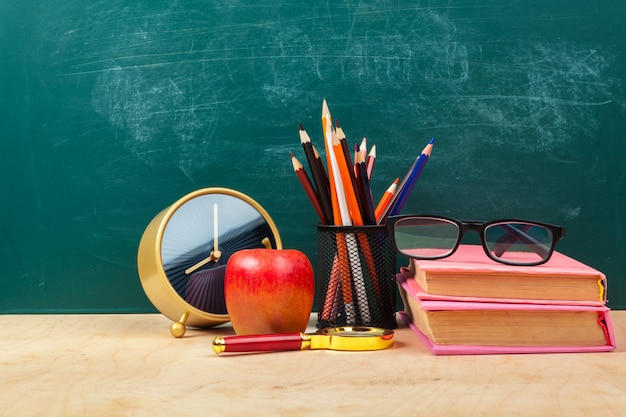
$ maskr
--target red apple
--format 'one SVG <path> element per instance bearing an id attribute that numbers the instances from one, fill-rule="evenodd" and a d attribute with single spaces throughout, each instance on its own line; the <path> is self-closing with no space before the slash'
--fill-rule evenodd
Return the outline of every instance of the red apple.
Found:
<path id="1" fill-rule="evenodd" d="M 314 300 L 314 273 L 311 263 L 305 254 L 297 250 L 291 249 L 245 249 L 235 253 L 228 260 L 225 273 L 224 288 L 226 307 L 233 327 L 237 335 L 299 332 L 303 332 L 307 327 Z"/>

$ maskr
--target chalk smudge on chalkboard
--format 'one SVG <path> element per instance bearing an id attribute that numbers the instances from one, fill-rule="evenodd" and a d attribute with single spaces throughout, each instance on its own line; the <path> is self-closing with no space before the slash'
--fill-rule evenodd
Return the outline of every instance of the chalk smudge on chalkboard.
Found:
<path id="1" fill-rule="evenodd" d="M 513 49 L 515 53 L 500 51 L 497 62 L 491 63 L 480 62 L 475 73 L 477 77 L 491 80 L 487 89 L 478 90 L 468 85 L 464 93 L 445 97 L 454 107 L 459 129 L 464 124 L 471 126 L 481 125 L 488 131 L 492 131 L 487 140 L 492 143 L 500 143 L 525 151 L 552 151 L 583 135 L 591 140 L 596 137 L 599 126 L 597 108 L 611 103 L 617 99 L 612 92 L 615 83 L 603 75 L 608 68 L 609 60 L 599 52 L 566 43 L 548 44 L 538 42 L 531 44 L 518 43 Z"/>
<path id="2" fill-rule="evenodd" d="M 208 150 L 210 146 L 215 125 L 215 96 L 205 91 L 200 98 L 197 93 L 186 91 L 189 87 L 189 82 L 184 71 L 178 71 L 168 76 L 158 76 L 147 71 L 134 68 L 123 68 L 118 66 L 99 74 L 92 93 L 92 104 L 97 112 L 109 120 L 109 122 L 123 133 L 120 137 L 126 147 L 147 163 L 158 164 L 165 160 L 177 160 L 179 168 L 191 179 L 191 172 L 195 166 L 201 148 L 206 151 L 202 155 L 203 164 L 211 154 Z"/>
<path id="3" fill-rule="evenodd" d="M 292 14 L 283 5 L 237 5 L 225 8 L 211 2 L 207 7 L 155 4 L 147 8 L 116 1 L 116 8 L 103 3 L 92 6 L 89 14 L 49 28 L 47 40 L 60 43 L 49 49 L 73 51 L 71 58 L 59 60 L 62 75 L 82 83 L 92 82 L 91 107 L 114 127 L 122 144 L 148 164 L 174 163 L 189 177 L 230 151 L 228 143 L 246 143 L 254 147 L 248 155 L 257 155 L 263 146 L 256 138 L 258 130 L 278 132 L 287 123 L 296 123 L 318 106 L 324 95 L 353 119 L 364 119 L 350 131 L 361 129 L 364 136 L 376 128 L 388 138 L 403 138 L 410 134 L 446 138 L 461 144 L 449 153 L 450 170 L 466 169 L 463 174 L 477 178 L 501 171 L 506 161 L 476 159 L 485 146 L 505 149 L 511 153 L 541 153 L 573 164 L 582 157 L 567 151 L 573 141 L 597 140 L 600 127 L 598 112 L 614 104 L 624 111 L 621 80 L 609 77 L 616 53 L 606 46 L 551 39 L 520 32 L 499 32 L 496 39 L 481 19 L 459 18 L 463 12 L 453 8 L 363 4 L 299 4 Z M 502 11 L 497 5 L 483 7 L 480 14 L 496 20 Z M 392 154 L 399 141 L 389 141 Z M 319 125 L 306 126 L 315 134 Z M 466 159 L 468 167 L 457 162 Z"/>

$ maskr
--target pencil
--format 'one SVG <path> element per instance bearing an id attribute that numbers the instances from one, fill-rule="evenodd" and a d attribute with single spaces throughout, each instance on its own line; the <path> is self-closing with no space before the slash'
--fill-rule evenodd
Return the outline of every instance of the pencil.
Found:
<path id="1" fill-rule="evenodd" d="M 352 281 L 351 276 L 356 275 L 352 269 L 352 264 L 350 254 L 354 252 L 348 249 L 348 238 L 351 234 L 338 233 L 336 236 L 337 240 L 337 248 L 339 260 L 347 260 L 349 264 L 345 267 L 341 261 L 338 266 L 341 280 L 341 286 L 343 297 L 343 303 L 345 311 L 347 323 L 356 323 L 356 317 L 354 303 L 354 298 L 352 288 Z M 352 275 L 350 272 L 352 270 Z"/>
<path id="2" fill-rule="evenodd" d="M 434 137 L 426 146 L 417 158 L 412 167 L 407 173 L 405 179 L 397 192 L 397 198 L 394 202 L 390 214 L 395 215 L 399 214 L 407 201 L 409 195 L 414 187 L 430 156 L 434 142 Z"/>
<path id="3" fill-rule="evenodd" d="M 322 309 L 321 314 L 322 319 L 327 321 L 338 314 L 338 308 L 340 292 L 343 293 L 343 289 L 340 288 L 341 278 L 341 273 L 338 255 L 339 254 L 335 253 L 329 276 L 328 288 L 327 287 Z"/>
<path id="4" fill-rule="evenodd" d="M 345 237 L 348 257 L 356 292 L 353 297 L 356 301 L 359 318 L 366 323 L 371 320 L 370 305 L 368 300 L 364 274 L 361 264 L 361 257 L 359 253 L 359 246 L 363 253 L 363 257 L 371 279 L 376 280 L 376 272 L 373 268 L 372 255 L 367 236 L 362 233 L 348 233 Z M 357 226 L 365 225 L 366 213 L 366 205 L 359 191 L 359 185 L 355 173 L 355 165 L 350 158 L 345 135 L 338 122 L 335 120 L 336 128 L 333 138 L 333 147 L 337 156 L 339 168 L 342 175 L 344 192 L 349 206 L 353 224 Z M 344 154 L 345 165 L 341 159 L 340 153 Z M 369 193 L 369 183 L 367 189 Z"/>
<path id="5" fill-rule="evenodd" d="M 335 131 L 339 140 L 347 139 L 346 138 L 345 132 L 342 129 L 338 120 L 334 120 L 335 127 Z"/>
<path id="6" fill-rule="evenodd" d="M 348 233 L 345 236 L 347 248 L 346 248 L 355 288 L 357 289 L 354 295 L 359 310 L 358 311 L 361 320 L 366 323 L 370 322 L 371 318 L 370 312 L 370 308 L 366 290 L 365 277 L 362 268 L 361 261 L 361 257 L 359 253 L 359 245 L 357 242 L 357 237 L 359 237 L 359 242 L 362 244 L 364 240 L 367 244 L 367 237 L 362 233 Z M 367 246 L 368 253 L 363 256 L 371 259 L 371 251 Z M 344 282 L 344 285 L 352 285 L 352 281 L 348 284 Z"/>
<path id="7" fill-rule="evenodd" d="M 364 219 L 364 203 L 361 198 L 361 194 L 357 192 L 359 185 L 356 179 L 355 172 L 355 166 L 350 155 L 346 136 L 341 127 L 338 121 L 335 120 L 336 129 L 335 130 L 336 136 L 341 146 L 342 153 L 344 157 L 347 169 L 344 173 L 342 170 L 342 176 L 347 174 L 351 183 L 351 187 L 347 188 L 344 184 L 344 189 L 347 194 L 348 201 L 350 204 L 351 194 L 353 192 L 356 199 L 356 206 L 351 206 L 351 214 L 354 218 L 353 210 L 358 208 L 360 217 Z M 340 169 L 344 165 L 340 163 Z M 355 225 L 363 225 L 357 223 Z"/>
<path id="8" fill-rule="evenodd" d="M 383 214 L 388 207 L 391 201 L 396 190 L 398 184 L 399 178 L 396 178 L 394 182 L 390 185 L 384 193 L 375 209 L 375 215 L 377 223 L 380 223 L 381 218 Z"/>
<path id="9" fill-rule="evenodd" d="M 364 222 L 368 225 L 375 225 L 376 223 L 370 186 L 369 179 L 367 175 L 365 159 L 366 159 L 366 146 L 360 147 L 360 149 L 355 159 L 355 163 L 357 170 L 357 180 L 361 194 L 361 198 L 364 204 Z M 368 303 L 368 306 L 377 306 L 380 302 L 381 296 L 376 267 L 367 234 L 363 233 L 357 233 L 357 238 L 363 257 L 364 262 L 368 272 L 369 282 L 374 292 L 374 303 Z M 369 308 L 368 309 L 366 315 L 362 315 L 362 318 L 367 321 L 371 316 Z M 363 281 L 363 288 L 367 288 L 366 283 Z M 370 290 L 365 292 L 371 294 Z"/>
<path id="10" fill-rule="evenodd" d="M 321 224 L 327 224 L 326 220 L 317 196 L 314 189 L 312 184 L 308 176 L 301 163 L 296 158 L 293 153 L 290 153 L 294 170 L 300 181 L 304 189 L 320 219 Z"/>
<path id="11" fill-rule="evenodd" d="M 342 189 L 347 203 L 352 224 L 343 224 L 346 225 L 362 226 L 364 224 L 361 214 L 361 208 L 358 201 L 353 184 L 356 180 L 353 183 L 352 178 L 355 177 L 349 173 L 354 171 L 352 166 L 349 168 L 346 160 L 342 145 L 334 132 L 333 131 L 332 140 L 333 150 L 336 156 L 339 174 L 342 182 Z"/>
<path id="12" fill-rule="evenodd" d="M 359 190 L 361 194 L 361 201 L 363 202 L 364 222 L 365 224 L 372 225 L 376 224 L 375 213 L 372 198 L 369 180 L 367 173 L 365 159 L 366 159 L 365 152 L 365 147 L 357 154 L 356 162 L 357 170 L 357 179 L 359 186 Z"/>
<path id="13" fill-rule="evenodd" d="M 373 144 L 368 155 L 366 159 L 366 165 L 368 178 L 371 179 L 374 167 L 376 160 L 376 144 Z"/>
<path id="14" fill-rule="evenodd" d="M 338 160 L 344 158 L 338 158 L 335 152 L 335 148 L 333 143 L 334 129 L 333 131 L 332 121 L 326 100 L 324 99 L 322 109 L 322 119 L 327 161 L 331 195 L 331 201 L 333 205 L 333 220 L 335 225 L 344 226 L 348 226 L 352 225 L 350 221 L 350 214 L 347 202 L 343 188 L 343 183 L 339 169 Z"/>
<path id="15" fill-rule="evenodd" d="M 356 164 L 356 162 L 360 148 L 359 144 L 355 143 L 354 146 L 354 165 L 353 167 L 355 176 L 358 177 L 358 172 Z M 358 186 L 358 182 L 357 180 L 357 184 Z"/>
<path id="16" fill-rule="evenodd" d="M 364 137 L 361 142 L 359 146 L 359 144 L 355 144 L 355 157 L 354 155 L 355 162 L 356 164 L 357 154 L 364 149 L 366 150 L 367 148 L 367 141 L 365 137 Z M 355 173 L 356 171 L 356 165 L 355 167 Z"/>
<path id="17" fill-rule="evenodd" d="M 318 159 L 317 159 L 309 136 L 301 124 L 299 130 L 300 139 L 309 167 L 317 192 L 317 196 L 320 204 L 325 222 L 324 224 L 328 224 L 332 222 L 332 207 L 330 197 L 330 193 L 327 182 L 322 176 Z"/>
<path id="18" fill-rule="evenodd" d="M 330 190 L 329 184 L 329 180 L 325 167 L 323 163 L 320 155 L 316 148 L 312 143 L 311 146 L 313 150 L 316 162 L 319 168 L 318 167 L 318 171 L 322 177 L 322 181 L 325 185 L 325 189 Z"/>

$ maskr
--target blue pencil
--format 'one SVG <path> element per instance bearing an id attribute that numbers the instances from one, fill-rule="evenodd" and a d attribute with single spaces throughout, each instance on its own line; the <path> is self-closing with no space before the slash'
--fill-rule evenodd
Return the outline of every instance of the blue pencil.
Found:
<path id="1" fill-rule="evenodd" d="M 416 159 L 414 163 L 405 176 L 397 192 L 397 196 L 390 212 L 390 215 L 395 215 L 400 214 L 409 196 L 430 156 L 434 142 L 434 137 L 426 146 L 421 153 Z"/>

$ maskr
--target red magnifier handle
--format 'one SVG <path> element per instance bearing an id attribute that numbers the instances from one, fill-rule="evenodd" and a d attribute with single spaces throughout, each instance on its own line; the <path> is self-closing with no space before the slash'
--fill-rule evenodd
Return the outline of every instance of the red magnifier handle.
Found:
<path id="1" fill-rule="evenodd" d="M 212 347 L 217 354 L 224 352 L 243 352 L 300 350 L 306 347 L 308 338 L 304 333 L 287 333 L 283 334 L 272 334 L 250 335 L 217 337 L 213 340 Z"/>

